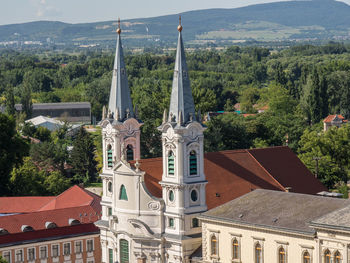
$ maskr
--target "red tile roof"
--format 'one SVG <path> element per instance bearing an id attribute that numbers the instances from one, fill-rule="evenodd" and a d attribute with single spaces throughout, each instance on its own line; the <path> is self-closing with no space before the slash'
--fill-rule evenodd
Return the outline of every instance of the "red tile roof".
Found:
<path id="1" fill-rule="evenodd" d="M 57 197 L 29 197 L 7 198 L 0 198 L 0 204 L 8 200 L 7 211 L 4 207 L 3 212 L 8 213 L 11 211 L 23 212 L 21 214 L 9 215 L 0 217 L 0 228 L 5 229 L 9 234 L 3 236 L 13 240 L 13 235 L 24 235 L 23 238 L 29 235 L 28 232 L 22 232 L 22 226 L 27 225 L 33 228 L 32 236 L 38 235 L 33 232 L 42 231 L 48 231 L 43 235 L 47 237 L 51 232 L 57 234 L 64 234 L 64 227 L 71 227 L 68 220 L 73 219 L 77 220 L 83 225 L 93 223 L 99 219 L 101 215 L 100 197 L 92 193 L 77 186 L 73 186 Z M 51 229 L 46 229 L 46 222 L 53 222 L 57 226 L 54 231 Z M 16 205 L 16 209 L 12 209 L 12 199 Z M 28 202 L 34 200 L 33 204 Z M 26 206 L 30 207 L 26 211 Z M 21 199 L 21 203 L 17 201 Z M 63 228 L 62 232 L 59 231 Z"/>
<path id="2" fill-rule="evenodd" d="M 209 209 L 213 208 L 247 193 L 256 188 L 286 191 L 285 187 L 292 187 L 291 191 L 301 193 L 315 194 L 322 191 L 327 190 L 311 173 L 288 147 L 270 147 L 272 148 L 241 150 L 235 150 L 210 153 L 205 154 L 204 168 L 207 181 L 206 194 L 207 204 Z M 149 191 L 156 197 L 161 197 L 162 193 L 160 183 L 162 175 L 162 158 L 140 160 L 140 169 L 146 172 L 145 177 L 145 184 Z"/>
<path id="3" fill-rule="evenodd" d="M 14 233 L 18 233 L 22 232 L 21 228 L 24 224 L 30 226 L 35 230 L 42 230 L 46 229 L 45 224 L 47 222 L 53 222 L 59 227 L 69 226 L 69 219 L 74 219 L 78 220 L 82 223 L 87 223 L 94 222 L 98 220 L 100 215 L 100 211 L 95 211 L 91 206 L 87 205 L 88 206 L 83 206 L 60 209 L 50 210 L 23 214 L 19 214 L 8 216 L 4 216 L 0 217 L 0 228 L 6 229 L 10 234 Z"/>
<path id="4" fill-rule="evenodd" d="M 75 185 L 56 197 L 54 196 L 36 196 L 14 197 L 0 197 L 0 213 L 4 214 L 9 213 L 28 213 L 37 211 L 41 211 L 57 209 L 73 207 L 90 205 L 90 204 L 96 208 L 96 203 L 99 203 L 100 197 L 97 195 L 80 187 Z"/>
<path id="5" fill-rule="evenodd" d="M 83 234 L 88 234 L 99 233 L 99 229 L 92 223 L 87 223 L 89 224 L 84 224 L 66 227 L 55 228 L 51 229 L 35 231 L 0 236 L 0 247 L 12 246 L 18 243 L 22 243 L 27 241 L 36 240 L 51 240 L 57 238 L 57 239 L 66 237 L 70 237 L 75 235 L 85 233 Z"/>
<path id="6" fill-rule="evenodd" d="M 94 194 L 75 185 L 56 197 L 56 198 L 52 200 L 45 205 L 39 210 L 37 211 L 43 211 L 48 210 L 65 208 L 81 206 L 90 205 L 96 198 L 100 198 L 98 196 Z"/>
<path id="7" fill-rule="evenodd" d="M 326 117 L 323 121 L 325 123 L 329 123 L 334 120 L 335 117 L 337 116 L 338 118 L 343 120 L 343 122 L 345 118 L 341 115 L 340 114 L 336 114 L 336 115 L 330 115 Z"/>
<path id="8" fill-rule="evenodd" d="M 45 205 L 54 199 L 55 199 L 55 196 L 29 196 L 27 197 L 0 197 L 0 213 L 25 213 L 37 211 Z"/>

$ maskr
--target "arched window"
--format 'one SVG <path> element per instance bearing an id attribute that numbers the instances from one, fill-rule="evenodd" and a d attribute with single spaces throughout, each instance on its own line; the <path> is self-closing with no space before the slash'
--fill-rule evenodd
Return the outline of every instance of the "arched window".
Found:
<path id="1" fill-rule="evenodd" d="M 122 200 L 128 200 L 126 189 L 124 185 L 121 185 L 119 199 Z"/>
<path id="2" fill-rule="evenodd" d="M 324 253 L 324 262 L 327 263 L 331 263 L 331 254 L 329 250 L 327 249 Z"/>
<path id="3" fill-rule="evenodd" d="M 232 241 L 232 245 L 233 253 L 232 259 L 239 259 L 239 244 L 236 238 Z"/>
<path id="4" fill-rule="evenodd" d="M 196 175 L 197 173 L 197 156 L 195 151 L 191 151 L 190 154 L 189 158 L 190 170 L 190 175 Z"/>
<path id="5" fill-rule="evenodd" d="M 174 175 L 174 155 L 172 151 L 170 151 L 168 157 L 168 174 L 170 175 Z"/>
<path id="6" fill-rule="evenodd" d="M 127 161 L 130 161 L 134 160 L 134 153 L 132 145 L 128 144 L 130 145 L 127 145 L 126 149 Z"/>
<path id="7" fill-rule="evenodd" d="M 107 158 L 108 168 L 112 168 L 113 166 L 113 158 L 112 149 L 111 145 L 108 145 L 107 150 Z"/>
<path id="8" fill-rule="evenodd" d="M 212 235 L 211 240 L 211 254 L 212 256 L 216 256 L 217 254 L 218 247 L 217 246 L 217 239 L 215 235 Z"/>
<path id="9" fill-rule="evenodd" d="M 112 188 L 112 182 L 108 182 L 108 192 L 110 192 L 111 193 L 113 189 Z"/>
<path id="10" fill-rule="evenodd" d="M 280 249 L 279 247 L 278 254 L 278 262 L 281 263 L 286 263 L 286 253 L 283 247 L 281 247 Z"/>
<path id="11" fill-rule="evenodd" d="M 311 258 L 309 253 L 306 251 L 303 253 L 303 263 L 310 263 L 311 262 Z"/>
<path id="12" fill-rule="evenodd" d="M 336 251 L 334 254 L 334 263 L 341 263 L 341 255 L 339 251 Z"/>
<path id="13" fill-rule="evenodd" d="M 261 243 L 257 243 L 255 246 L 255 263 L 262 263 L 262 248 L 260 244 Z"/>

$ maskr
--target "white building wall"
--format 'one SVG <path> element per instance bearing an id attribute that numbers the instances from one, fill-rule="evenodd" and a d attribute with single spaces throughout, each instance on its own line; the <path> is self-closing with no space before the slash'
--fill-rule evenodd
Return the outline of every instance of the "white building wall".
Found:
<path id="1" fill-rule="evenodd" d="M 279 232 L 266 229 L 261 229 L 249 227 L 245 227 L 219 223 L 211 223 L 206 221 L 202 221 L 202 230 L 203 262 L 246 262 L 253 263 L 255 259 L 255 245 L 258 241 L 262 247 L 262 263 L 278 263 L 278 251 L 280 247 L 284 248 L 286 252 L 287 263 L 303 263 L 302 258 L 303 251 L 308 251 L 311 256 L 311 263 L 319 263 L 317 252 L 317 240 L 313 236 L 299 235 L 293 234 L 286 232 Z M 240 252 L 240 260 L 232 260 L 233 253 L 232 242 L 234 238 L 238 239 Z M 210 240 L 212 235 L 216 235 L 218 242 L 218 252 L 217 256 L 212 256 Z"/>

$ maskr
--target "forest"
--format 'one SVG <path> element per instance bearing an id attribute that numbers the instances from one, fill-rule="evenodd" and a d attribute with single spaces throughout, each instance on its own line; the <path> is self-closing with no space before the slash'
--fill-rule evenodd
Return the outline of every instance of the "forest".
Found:
<path id="1" fill-rule="evenodd" d="M 345 192 L 350 166 L 350 129 L 349 125 L 323 133 L 323 119 L 330 114 L 339 114 L 350 119 L 350 46 L 332 42 L 324 46 L 301 45 L 277 51 L 259 47 L 243 47 L 233 46 L 221 51 L 213 50 L 197 50 L 186 52 L 192 91 L 197 110 L 201 111 L 204 117 L 211 116 L 205 123 L 205 151 L 264 147 L 288 144 L 310 170 L 317 175 L 328 188 Z M 100 135 L 87 133 L 81 130 L 75 139 L 65 137 L 66 129 L 50 134 L 46 131 L 23 125 L 24 120 L 30 118 L 32 102 L 61 102 L 88 101 L 92 103 L 92 115 L 101 120 L 102 106 L 107 104 L 111 80 L 114 54 L 108 53 L 52 54 L 48 53 L 32 54 L 7 50 L 0 53 L 0 104 L 4 106 L 6 114 L 0 114 L 0 133 L 5 132 L 0 141 L 0 163 L 1 193 L 9 195 L 21 194 L 12 187 L 16 181 L 36 174 L 40 179 L 35 193 L 29 189 L 27 194 L 53 194 L 64 189 L 53 189 L 56 184 L 67 187 L 70 183 L 97 182 L 101 159 Z M 160 135 L 156 128 L 160 125 L 164 109 L 169 108 L 175 53 L 157 54 L 146 52 L 135 54 L 126 52 L 125 62 L 134 105 L 138 107 L 139 117 L 143 122 L 141 141 L 142 158 L 161 156 Z M 86 170 L 79 166 L 79 152 L 92 151 L 96 156 L 84 156 L 88 166 Z M 22 135 L 41 139 L 42 144 L 32 145 Z M 20 114 L 14 111 L 14 103 L 22 103 L 24 112 Z M 67 154 L 66 147 L 74 143 L 77 153 Z M 68 162 L 73 170 L 68 175 L 63 166 Z M 19 146 L 15 148 L 8 146 L 10 142 Z M 259 109 L 266 109 L 259 113 Z"/>

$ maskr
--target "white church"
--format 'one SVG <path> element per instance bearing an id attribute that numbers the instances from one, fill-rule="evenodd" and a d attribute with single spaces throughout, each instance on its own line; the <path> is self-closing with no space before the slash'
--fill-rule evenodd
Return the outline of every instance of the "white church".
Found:
<path id="1" fill-rule="evenodd" d="M 288 147 L 280 147 L 261 149 L 227 151 L 204 154 L 203 144 L 205 127 L 202 123 L 200 113 L 196 113 L 191 90 L 181 32 L 182 28 L 181 23 L 178 27 L 178 41 L 169 112 L 165 111 L 162 125 L 158 128 L 162 134 L 162 158 L 140 160 L 140 128 L 143 124 L 137 117 L 132 104 L 122 49 L 120 25 L 117 31 L 117 44 L 108 109 L 102 120 L 103 158 L 104 162 L 101 177 L 103 182 L 102 217 L 96 224 L 100 229 L 100 237 L 102 249 L 102 263 L 154 262 L 190 262 L 191 255 L 202 248 L 202 229 L 198 220 L 200 214 L 258 188 L 283 191 L 291 189 L 296 192 L 315 194 L 325 189 L 292 152 Z M 277 162 L 270 163 L 271 158 Z M 282 174 L 281 169 L 286 169 Z"/>
<path id="2" fill-rule="evenodd" d="M 185 262 L 191 253 L 201 245 L 200 227 L 191 227 L 198 224 L 197 214 L 207 210 L 205 195 L 205 186 L 207 182 L 205 178 L 203 164 L 203 133 L 205 129 L 195 111 L 190 85 L 181 33 L 182 25 L 178 27 L 179 34 L 170 109 L 169 114 L 165 114 L 163 124 L 158 128 L 162 132 L 163 152 L 163 174 L 161 184 L 163 198 L 154 197 L 147 189 L 144 182 L 144 172 L 140 170 L 138 161 L 133 168 L 127 161 L 140 159 L 140 128 L 142 124 L 136 117 L 132 105 L 124 61 L 119 27 L 115 61 L 109 102 L 108 115 L 102 122 L 103 146 L 103 155 L 104 163 L 102 176 L 103 184 L 102 208 L 103 212 L 102 220 L 96 223 L 101 230 L 102 256 L 102 262 Z"/>

